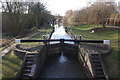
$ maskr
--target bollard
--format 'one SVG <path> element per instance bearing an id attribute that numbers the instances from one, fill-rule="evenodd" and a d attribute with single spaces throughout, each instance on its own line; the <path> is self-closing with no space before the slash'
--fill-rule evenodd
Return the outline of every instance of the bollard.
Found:
<path id="1" fill-rule="evenodd" d="M 94 30 L 93 30 L 89 33 L 94 34 Z"/>
<path id="2" fill-rule="evenodd" d="M 81 37 L 82 37 L 80 34 L 80 39 L 81 41 Z"/>
<path id="3" fill-rule="evenodd" d="M 43 35 L 43 39 L 45 40 L 45 35 Z"/>

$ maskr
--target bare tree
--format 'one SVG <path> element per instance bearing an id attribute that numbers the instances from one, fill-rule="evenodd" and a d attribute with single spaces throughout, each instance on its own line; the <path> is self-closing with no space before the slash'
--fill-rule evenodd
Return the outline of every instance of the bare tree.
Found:
<path id="1" fill-rule="evenodd" d="M 105 20 L 108 18 L 110 18 L 110 15 L 113 13 L 117 13 L 116 3 L 114 2 L 110 2 L 104 1 L 103 3 L 103 0 L 96 0 L 96 1 L 89 4 L 91 5 L 87 7 L 80 10 L 72 11 L 73 10 L 68 10 L 66 13 L 65 18 L 63 18 L 65 22 L 66 20 L 67 22 L 68 23 L 64 22 L 65 23 L 68 25 L 77 25 L 78 23 L 81 24 L 103 24 L 104 27 L 105 23 Z M 116 20 L 115 22 L 112 23 L 115 24 Z M 117 19 L 117 14 L 116 17 Z"/>

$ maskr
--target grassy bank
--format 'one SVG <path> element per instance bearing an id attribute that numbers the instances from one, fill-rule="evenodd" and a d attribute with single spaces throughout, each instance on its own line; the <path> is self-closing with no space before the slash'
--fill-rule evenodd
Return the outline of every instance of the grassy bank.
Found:
<path id="1" fill-rule="evenodd" d="M 5 55 L 4 57 L 2 58 L 2 78 L 14 78 L 19 70 L 20 67 L 22 63 L 22 60 L 20 59 L 18 57 L 14 55 L 13 51 L 10 52 L 11 52 Z M 37 35 L 31 38 L 31 39 L 44 39 L 42 37 L 43 34 L 47 34 L 48 31 L 52 31 L 52 27 L 46 28 L 42 33 L 39 34 L 39 35 Z M 32 43 L 24 43 L 24 44 L 32 44 Z M 39 32 L 41 29 L 38 30 Z M 40 43 L 39 43 L 41 45 Z M 34 43 L 33 43 L 34 44 Z M 40 46 L 41 47 L 41 46 Z M 0 75 L 1 75 L 1 74 Z"/>
<path id="2" fill-rule="evenodd" d="M 17 73 L 19 70 L 20 66 L 22 62 L 22 60 L 18 58 L 18 57 L 14 55 L 13 51 L 9 52 L 11 53 L 5 55 L 2 59 L 2 78 L 8 78 L 15 77 Z"/>
<path id="3" fill-rule="evenodd" d="M 41 32 L 41 33 L 29 39 L 43 39 L 43 37 L 42 36 L 47 34 L 52 31 L 52 27 L 49 27 L 47 28 Z M 40 31 L 41 31 L 41 29 L 37 30 Z"/>
<path id="4" fill-rule="evenodd" d="M 43 39 L 43 37 L 42 36 L 48 33 L 46 32 L 48 31 L 44 31 L 39 34 L 29 39 Z"/>
<path id="5" fill-rule="evenodd" d="M 102 26 L 98 25 L 78 25 L 80 26 L 70 27 L 71 29 L 72 27 L 72 31 L 74 34 L 81 35 L 86 39 L 88 40 L 92 39 L 93 40 L 110 40 L 110 45 L 113 49 L 112 52 L 111 52 L 106 55 L 102 56 L 106 66 L 108 73 L 109 77 L 112 78 L 117 78 L 118 76 L 118 52 L 120 52 L 120 49 L 118 49 L 118 29 L 116 28 L 103 28 Z M 94 34 L 90 34 L 90 30 L 93 29 L 94 27 L 95 32 Z M 98 28 L 100 29 L 95 29 Z"/>

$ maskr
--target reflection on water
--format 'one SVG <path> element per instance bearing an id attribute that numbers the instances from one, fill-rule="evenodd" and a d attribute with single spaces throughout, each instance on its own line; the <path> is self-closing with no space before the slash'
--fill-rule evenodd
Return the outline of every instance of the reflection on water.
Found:
<path id="1" fill-rule="evenodd" d="M 60 55 L 53 54 L 55 55 L 48 56 L 46 61 L 44 65 L 43 66 L 42 70 L 39 76 L 39 78 L 85 78 L 86 77 L 82 67 L 81 66 L 78 60 L 76 55 L 63 55 L 68 58 L 67 59 L 64 63 L 61 63 L 59 60 Z"/>
<path id="2" fill-rule="evenodd" d="M 52 34 L 51 39 L 73 39 L 64 31 L 66 30 L 62 27 L 64 26 L 59 27 L 59 28 L 55 26 L 55 32 Z M 60 43 L 58 42 L 60 41 L 56 41 L 54 42 L 50 42 L 50 44 Z M 65 41 L 65 43 L 74 44 L 73 42 Z"/>

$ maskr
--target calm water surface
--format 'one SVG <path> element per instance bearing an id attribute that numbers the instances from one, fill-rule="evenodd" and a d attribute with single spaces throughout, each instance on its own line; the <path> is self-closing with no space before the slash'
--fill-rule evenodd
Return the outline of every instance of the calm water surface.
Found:
<path id="1" fill-rule="evenodd" d="M 60 55 L 54 55 L 48 56 L 46 61 L 39 76 L 41 78 L 85 78 L 86 76 L 83 70 L 83 68 L 79 62 L 77 56 L 72 54 L 73 55 L 63 55 L 65 56 L 67 60 L 63 63 L 61 63 L 59 59 L 60 57 Z"/>

